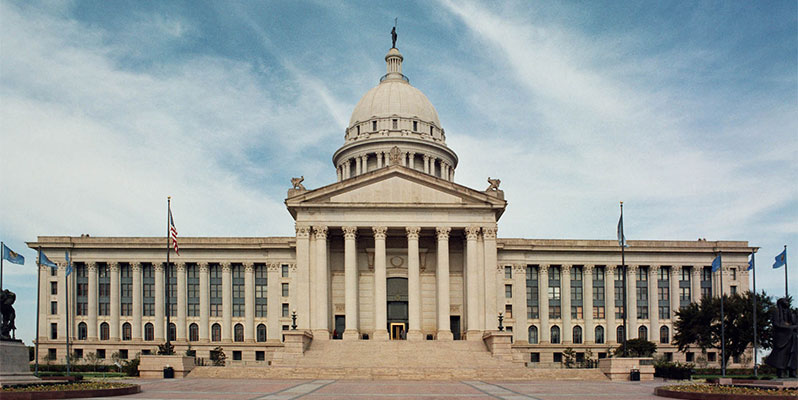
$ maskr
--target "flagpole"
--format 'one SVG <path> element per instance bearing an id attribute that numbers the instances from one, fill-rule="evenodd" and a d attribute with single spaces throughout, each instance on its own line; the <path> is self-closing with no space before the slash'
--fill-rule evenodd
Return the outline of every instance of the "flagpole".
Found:
<path id="1" fill-rule="evenodd" d="M 627 286 L 627 268 L 625 262 L 625 237 L 622 231 L 621 236 L 622 269 L 623 275 L 622 279 L 623 285 L 622 289 L 623 295 L 623 314 L 622 312 L 623 320 L 623 355 L 628 356 L 627 343 L 628 332 L 627 329 L 627 315 L 628 311 Z M 621 200 L 620 204 L 621 220 L 623 215 L 623 203 Z"/>
<path id="2" fill-rule="evenodd" d="M 5 257 L 3 256 L 6 254 L 0 254 L 0 293 L 3 289 L 3 262 Z M 0 241 L 0 253 L 5 253 L 5 247 L 4 242 Z"/>
<path id="3" fill-rule="evenodd" d="M 723 281 L 722 252 L 719 251 L 718 258 L 720 262 L 720 301 L 721 334 L 721 344 L 722 358 L 721 362 L 722 372 L 722 376 L 725 377 L 726 375 L 725 343 L 725 330 L 724 307 L 724 294 Z"/>
<path id="4" fill-rule="evenodd" d="M 171 310 L 169 287 L 170 289 L 170 284 L 169 280 L 170 274 L 169 275 L 170 267 L 170 222 L 169 220 L 170 214 L 171 196 L 167 196 L 167 218 L 166 241 L 166 264 L 165 273 L 166 277 L 165 281 L 166 289 L 165 287 L 166 310 L 166 338 L 167 348 L 169 347 L 171 330 L 170 326 L 170 308 Z"/>
<path id="5" fill-rule="evenodd" d="M 69 335 L 69 324 L 70 326 L 69 318 L 70 314 L 69 291 L 69 271 L 71 263 L 71 257 L 68 257 L 67 262 L 67 267 L 65 270 L 65 289 L 66 291 L 65 296 L 66 302 L 65 306 L 66 312 L 66 369 L 66 375 L 69 376 L 70 374 L 70 362 Z"/>
<path id="6" fill-rule="evenodd" d="M 36 319 L 36 329 L 35 352 L 35 376 L 39 377 L 39 355 L 40 313 L 41 284 L 41 246 L 39 246 L 38 251 L 39 255 L 37 261 L 38 270 L 37 271 L 37 296 Z"/>
<path id="7" fill-rule="evenodd" d="M 754 376 L 757 377 L 758 375 L 757 362 L 757 312 L 756 299 L 757 295 L 756 286 L 756 278 L 755 257 L 755 253 L 753 250 L 751 253 L 751 267 L 753 271 L 753 328 L 754 332 L 753 343 L 754 367 L 753 365 Z"/>
<path id="8" fill-rule="evenodd" d="M 784 260 L 785 280 L 785 298 L 789 297 L 788 290 L 788 269 L 786 251 L 787 247 L 788 246 L 784 245 Z"/>

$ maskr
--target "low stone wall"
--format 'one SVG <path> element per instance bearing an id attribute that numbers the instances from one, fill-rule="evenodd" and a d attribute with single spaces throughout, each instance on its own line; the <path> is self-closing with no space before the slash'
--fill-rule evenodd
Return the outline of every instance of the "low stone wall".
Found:
<path id="1" fill-rule="evenodd" d="M 669 390 L 663 387 L 656 387 L 654 393 L 657 396 L 671 398 L 693 400 L 765 400 L 793 400 L 797 397 L 788 395 L 765 395 L 729 394 L 708 393 L 700 392 L 688 392 Z"/>
<path id="2" fill-rule="evenodd" d="M 634 369 L 640 370 L 640 381 L 652 381 L 654 378 L 654 370 L 653 359 L 644 357 L 636 358 L 631 357 L 627 358 L 615 357 L 617 358 L 607 358 L 599 360 L 599 369 L 612 381 L 630 381 L 630 372 Z"/>
<path id="3" fill-rule="evenodd" d="M 142 355 L 140 359 L 139 370 L 141 378 L 163 378 L 163 369 L 167 367 L 173 367 L 175 374 L 175 378 L 182 378 L 189 374 L 195 366 L 194 357 L 189 357 L 177 355 Z"/>
<path id="4" fill-rule="evenodd" d="M 4 392 L 0 393 L 0 397 L 4 400 L 23 400 L 46 399 L 86 398 L 97 397 L 108 397 L 135 394 L 141 391 L 139 385 L 133 385 L 129 387 L 105 389 L 80 390 L 64 391 L 48 391 L 26 392 Z"/>
<path id="5" fill-rule="evenodd" d="M 512 335 L 513 334 L 501 331 L 497 331 L 493 332 L 487 332 L 483 334 L 482 339 L 491 355 L 496 358 L 506 361 L 514 361 L 514 356 L 512 350 Z"/>

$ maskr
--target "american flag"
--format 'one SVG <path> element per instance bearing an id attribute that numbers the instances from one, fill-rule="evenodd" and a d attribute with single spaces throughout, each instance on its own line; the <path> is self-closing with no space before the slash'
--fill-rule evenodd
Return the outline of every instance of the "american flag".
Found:
<path id="1" fill-rule="evenodd" d="M 173 242 L 175 254 L 179 255 L 178 238 L 178 233 L 175 226 L 172 215 L 171 210 L 171 208 L 169 208 L 169 230 L 171 238 Z"/>

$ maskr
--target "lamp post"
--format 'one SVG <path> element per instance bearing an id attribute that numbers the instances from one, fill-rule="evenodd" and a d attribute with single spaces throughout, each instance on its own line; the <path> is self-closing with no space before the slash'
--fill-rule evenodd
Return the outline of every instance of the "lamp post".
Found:
<path id="1" fill-rule="evenodd" d="M 498 329 L 500 332 L 504 331 L 503 320 L 504 318 L 502 313 L 500 312 L 498 315 L 498 323 L 499 321 Z"/>
<path id="2" fill-rule="evenodd" d="M 293 308 L 291 317 L 292 319 L 292 324 L 291 326 L 292 330 L 296 330 L 297 326 L 296 322 L 297 314 L 295 308 L 294 310 Z"/>

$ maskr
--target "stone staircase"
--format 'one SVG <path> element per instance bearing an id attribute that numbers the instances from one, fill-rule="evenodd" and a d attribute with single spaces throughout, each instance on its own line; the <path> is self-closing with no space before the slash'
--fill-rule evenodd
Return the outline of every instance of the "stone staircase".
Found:
<path id="1" fill-rule="evenodd" d="M 196 367 L 188 377 L 288 379 L 341 379 L 364 380 L 598 380 L 607 380 L 598 369 L 585 370 L 573 369 L 532 369 L 520 364 L 494 358 L 486 348 L 482 341 L 425 341 L 419 342 L 397 341 L 314 341 L 303 356 L 276 360 L 269 366 Z"/>

